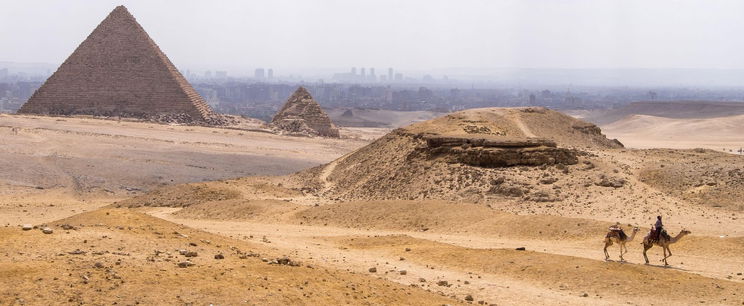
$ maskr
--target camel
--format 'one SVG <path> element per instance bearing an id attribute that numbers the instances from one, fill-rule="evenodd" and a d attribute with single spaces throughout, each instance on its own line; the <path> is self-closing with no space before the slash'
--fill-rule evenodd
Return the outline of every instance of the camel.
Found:
<path id="1" fill-rule="evenodd" d="M 627 251 L 626 243 L 631 242 L 639 231 L 639 227 L 634 227 L 630 236 L 621 237 L 617 231 L 613 231 L 611 230 L 608 232 L 604 241 L 605 242 L 604 251 L 606 258 L 605 260 L 609 260 L 610 257 L 607 248 L 615 243 L 619 244 L 620 248 L 620 260 L 624 261 L 623 255 L 628 252 Z"/>
<path id="2" fill-rule="evenodd" d="M 671 251 L 668 246 L 677 242 L 686 235 L 691 234 L 691 232 L 683 228 L 675 237 L 669 238 L 663 236 L 665 235 L 661 235 L 659 241 L 651 241 L 650 238 L 651 235 L 645 237 L 642 243 L 644 248 L 643 253 L 645 260 L 646 264 L 649 264 L 649 260 L 646 253 L 653 245 L 657 245 L 663 248 L 664 256 L 660 261 L 664 262 L 665 266 L 668 266 L 667 259 L 672 256 Z"/>

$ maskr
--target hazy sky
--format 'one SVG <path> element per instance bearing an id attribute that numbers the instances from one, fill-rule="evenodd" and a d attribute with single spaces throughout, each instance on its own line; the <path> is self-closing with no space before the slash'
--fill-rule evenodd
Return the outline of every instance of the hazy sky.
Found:
<path id="1" fill-rule="evenodd" d="M 127 1 L 87 0 L 0 0 L 0 61 L 61 63 L 116 5 L 124 4 L 177 66 L 192 69 L 223 69 L 231 71 L 246 71 L 258 67 L 272 67 L 276 69 L 374 67 L 381 70 L 390 66 L 400 69 L 517 67 L 532 68 L 744 68 L 744 1 L 620 1 L 517 0 L 513 1 L 352 0 L 178 1 L 131 0 Z"/>

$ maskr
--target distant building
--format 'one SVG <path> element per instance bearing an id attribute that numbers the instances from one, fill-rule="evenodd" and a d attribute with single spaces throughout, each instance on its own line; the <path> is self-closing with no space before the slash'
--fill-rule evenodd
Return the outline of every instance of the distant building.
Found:
<path id="1" fill-rule="evenodd" d="M 259 79 L 263 79 L 265 76 L 265 72 L 263 68 L 256 68 L 254 74 L 254 78 Z"/>
<path id="2" fill-rule="evenodd" d="M 8 69 L 6 68 L 2 69 L 0 69 L 0 79 L 6 79 L 8 76 Z"/>
<path id="3" fill-rule="evenodd" d="M 387 76 L 385 75 L 381 75 L 380 77 L 380 81 L 382 82 L 386 82 L 387 80 Z"/>
<path id="4" fill-rule="evenodd" d="M 395 76 L 395 81 L 402 81 L 403 79 L 403 74 L 401 73 L 396 73 Z"/>
<path id="5" fill-rule="evenodd" d="M 272 80 L 274 76 L 273 73 L 273 69 L 269 68 L 271 69 L 268 69 L 267 74 L 267 78 L 271 80 L 271 78 Z"/>
<path id="6" fill-rule="evenodd" d="M 394 76 L 394 72 L 393 68 L 388 68 L 388 72 L 387 79 L 391 81 L 393 80 Z"/>
<path id="7" fill-rule="evenodd" d="M 204 73 L 204 77 L 208 79 L 210 79 L 212 77 L 212 73 L 211 71 L 207 71 Z"/>
<path id="8" fill-rule="evenodd" d="M 377 78 L 375 74 L 375 68 L 370 68 L 370 74 L 368 79 L 373 82 L 376 82 L 377 80 Z"/>
<path id="9" fill-rule="evenodd" d="M 356 67 L 352 67 L 351 69 L 351 73 L 352 75 L 356 75 Z"/>
<path id="10" fill-rule="evenodd" d="M 366 79 L 366 75 L 365 68 L 360 68 L 360 75 L 361 79 Z"/>
<path id="11" fill-rule="evenodd" d="M 215 73 L 215 77 L 221 79 L 226 79 L 227 77 L 227 72 L 225 71 L 216 71 Z"/>

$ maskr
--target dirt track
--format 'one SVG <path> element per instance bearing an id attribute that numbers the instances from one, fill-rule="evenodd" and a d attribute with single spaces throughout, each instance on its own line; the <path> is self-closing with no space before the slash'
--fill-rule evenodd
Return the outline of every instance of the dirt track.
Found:
<path id="1" fill-rule="evenodd" d="M 629 302 L 633 304 L 660 303 L 672 296 L 655 296 L 650 292 L 644 293 L 637 291 L 645 282 L 638 281 L 636 272 L 620 272 L 623 278 L 616 278 L 613 273 L 604 272 L 601 240 L 563 240 L 559 242 L 537 238 L 516 238 L 413 231 L 370 229 L 366 230 L 327 226 L 303 225 L 186 219 L 175 217 L 171 214 L 179 208 L 158 208 L 147 211 L 152 215 L 181 224 L 226 236 L 256 242 L 267 241 L 265 245 L 283 253 L 322 265 L 364 273 L 371 267 L 376 267 L 384 278 L 407 285 L 414 284 L 460 297 L 470 294 L 476 298 L 488 301 L 511 301 L 505 304 L 516 305 L 533 302 L 543 304 L 550 298 L 549 304 L 611 304 Z M 690 295 L 675 293 L 674 300 L 683 301 L 698 298 L 709 302 L 736 303 L 735 291 L 728 291 L 723 297 L 735 300 L 722 301 L 715 295 L 706 295 L 691 288 L 705 278 L 724 287 L 737 286 L 744 288 L 744 280 L 730 279 L 744 264 L 744 257 L 737 255 L 718 257 L 705 256 L 710 254 L 697 254 L 691 245 L 678 247 L 674 257 L 674 268 L 666 269 L 656 263 L 643 269 L 639 243 L 633 243 L 629 246 L 628 262 L 620 265 L 607 263 L 608 267 L 621 271 L 641 269 L 647 274 L 675 272 L 658 280 L 662 284 L 677 282 L 670 278 L 685 279 L 686 273 L 703 275 L 699 279 L 685 284 Z M 490 270 L 487 263 L 463 265 L 459 263 L 480 260 L 475 254 L 493 249 L 513 250 L 519 246 L 542 254 L 532 265 L 560 266 L 582 265 L 600 274 L 593 276 L 623 283 L 612 287 L 581 286 L 576 280 L 581 279 L 580 274 L 574 275 L 575 279 L 561 277 L 550 285 L 536 281 L 541 277 L 558 277 L 555 273 L 541 274 L 506 273 L 499 270 Z M 659 248 L 648 252 L 653 261 L 661 257 Z M 397 238 L 387 241 L 386 235 L 404 235 L 420 239 Z M 617 292 L 635 292 L 635 298 L 625 298 Z M 360 241 L 369 241 L 377 247 L 359 247 Z M 455 285 L 450 287 L 436 286 L 441 279 Z M 476 255 L 489 257 L 497 263 L 507 260 L 489 255 Z M 416 253 L 422 245 L 431 251 L 421 254 Z M 611 247 L 612 257 L 617 258 L 616 247 Z M 445 253 L 456 258 L 443 259 L 440 255 Z M 405 252 L 406 247 L 415 249 L 414 253 Z M 581 297 L 585 292 L 591 292 L 590 297 Z M 400 275 L 400 270 L 406 270 L 406 275 Z M 427 279 L 425 283 L 420 282 L 419 278 Z M 515 253 L 516 258 L 521 258 L 520 253 Z"/>

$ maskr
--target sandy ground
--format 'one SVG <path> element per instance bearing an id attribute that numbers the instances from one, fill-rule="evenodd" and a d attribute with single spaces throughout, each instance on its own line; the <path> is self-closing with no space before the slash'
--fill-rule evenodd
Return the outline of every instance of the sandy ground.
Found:
<path id="1" fill-rule="evenodd" d="M 457 297 L 472 295 L 476 300 L 495 301 L 499 304 L 522 305 L 526 303 L 553 304 L 614 304 L 627 302 L 633 304 L 661 304 L 672 295 L 654 296 L 653 292 L 641 293 L 633 285 L 640 287 L 645 285 L 632 277 L 622 281 L 626 283 L 610 289 L 595 286 L 591 289 L 576 282 L 582 275 L 562 277 L 555 274 L 524 277 L 527 273 L 507 273 L 489 270 L 486 262 L 463 265 L 459 263 L 469 261 L 472 256 L 469 252 L 489 252 L 488 250 L 512 250 L 520 246 L 546 255 L 528 266 L 542 265 L 553 266 L 592 265 L 599 275 L 598 283 L 621 281 L 621 277 L 604 271 L 602 266 L 594 266 L 603 262 L 601 239 L 564 239 L 553 241 L 536 236 L 516 238 L 510 237 L 508 231 L 487 235 L 469 234 L 447 234 L 442 232 L 371 229 L 356 229 L 344 227 L 225 221 L 177 218 L 172 215 L 179 208 L 156 208 L 147 210 L 152 215 L 181 224 L 226 236 L 261 243 L 306 261 L 363 273 L 373 266 L 386 279 L 403 284 L 416 284 Z M 689 246 L 681 246 L 688 254 L 678 251 L 675 255 L 674 269 L 665 269 L 661 266 L 641 266 L 640 245 L 629 245 L 630 254 L 626 255 L 626 262 L 616 269 L 645 269 L 649 275 L 674 271 L 670 278 L 687 278 L 684 274 L 689 273 L 703 276 L 686 285 L 694 288 L 695 283 L 708 282 L 719 283 L 723 286 L 744 287 L 744 277 L 734 278 L 744 264 L 744 258 L 740 254 L 711 259 L 703 254 L 690 254 Z M 400 244 L 390 252 L 352 246 L 354 239 L 381 239 L 387 235 L 403 235 L 421 240 Z M 416 259 L 403 249 L 407 247 L 416 249 L 418 244 L 429 244 L 433 242 L 442 243 L 429 248 L 447 253 L 454 246 L 467 253 L 445 260 L 437 260 L 430 254 L 424 254 Z M 694 289 L 691 295 L 678 295 L 673 298 L 679 302 L 690 302 L 693 297 L 708 302 L 737 304 L 743 297 L 735 298 L 735 291 L 731 291 L 719 299 L 717 295 L 707 296 Z M 551 284 L 541 283 L 537 280 L 545 277 L 557 277 L 561 280 Z M 648 253 L 651 258 L 660 258 L 659 249 L 653 249 Z M 615 291 L 636 292 L 635 298 L 629 298 Z M 449 287 L 436 285 L 441 280 L 454 285 Z M 380 245 L 384 247 L 395 245 L 384 241 Z M 617 249 L 611 248 L 612 256 L 616 258 Z M 592 293 L 587 298 L 582 295 L 588 292 Z M 490 258 L 498 263 L 502 259 Z M 721 298 L 734 298 L 728 302 Z M 498 233 L 507 237 L 496 237 Z"/>
<path id="2" fill-rule="evenodd" d="M 250 131 L 88 119 L 0 115 L 0 227 L 0 289 L 0 304 L 109 304 L 116 302 L 127 304 L 410 304 L 581 305 L 744 304 L 744 215 L 737 209 L 738 162 L 718 164 L 736 156 L 693 151 L 677 152 L 606 149 L 592 150 L 563 174 L 555 167 L 506 169 L 500 174 L 536 189 L 564 190 L 560 202 L 540 202 L 506 198 L 490 198 L 471 205 L 463 196 L 454 201 L 364 200 L 345 202 L 326 192 L 338 185 L 338 167 L 350 169 L 348 153 L 368 143 L 389 129 L 344 128 L 345 139 L 294 138 Z M 647 118 L 608 130 L 611 137 L 639 138 L 646 129 L 663 126 L 653 137 L 679 129 L 693 148 L 738 141 L 737 119 L 709 128 L 713 121 L 685 121 L 695 127 L 688 130 L 670 121 Z M 654 215 L 661 211 L 668 217 L 667 227 L 673 235 L 685 228 L 693 232 L 671 246 L 670 267 L 662 266 L 660 247 L 648 251 L 651 263 L 645 266 L 640 243 Z M 618 262 L 618 245 L 609 246 L 611 261 L 605 261 L 603 250 L 606 227 L 618 220 L 628 230 L 634 225 L 642 228 L 629 246 L 624 262 Z M 526 135 L 543 135 L 555 129 L 553 125 L 517 118 L 515 129 Z M 327 163 L 315 169 L 319 186 L 302 186 L 301 176 L 272 177 Z M 602 187 L 594 184 L 601 173 L 626 179 L 622 188 Z M 20 224 L 53 227 L 54 234 L 45 235 L 38 229 L 22 231 Z M 300 266 L 270 264 L 273 259 L 287 256 Z M 697 197 L 727 199 L 716 206 L 697 201 Z M 198 251 L 198 257 L 185 258 L 180 249 Z M 401 174 L 390 171 L 388 182 L 396 183 Z M 696 130 L 706 131 L 708 138 L 690 136 Z M 191 261 L 196 265 L 179 269 L 181 261 Z M 707 185 L 709 178 L 722 179 L 717 185 Z M 559 178 L 551 183 L 539 182 L 546 177 Z M 691 160 L 697 161 L 694 166 L 676 165 Z M 441 164 L 457 175 L 459 168 Z M 401 144 L 387 154 L 405 149 Z M 572 136 L 562 141 L 582 141 Z"/>
<path id="3" fill-rule="evenodd" d="M 48 222 L 70 214 L 106 205 L 120 198 L 138 194 L 159 186 L 181 183 L 207 181 L 257 175 L 277 175 L 289 173 L 328 162 L 367 143 L 386 129 L 360 130 L 344 130 L 345 139 L 307 138 L 282 136 L 241 130 L 82 118 L 69 118 L 0 114 L 0 211 L 0 224 L 12 224 Z"/>
<path id="4" fill-rule="evenodd" d="M 628 148 L 671 148 L 680 149 L 703 148 L 737 154 L 739 149 L 744 148 L 744 115 L 713 118 L 693 119 L 668 118 L 645 115 L 633 115 L 624 119 L 602 126 L 603 131 L 609 138 L 617 138 Z"/>

